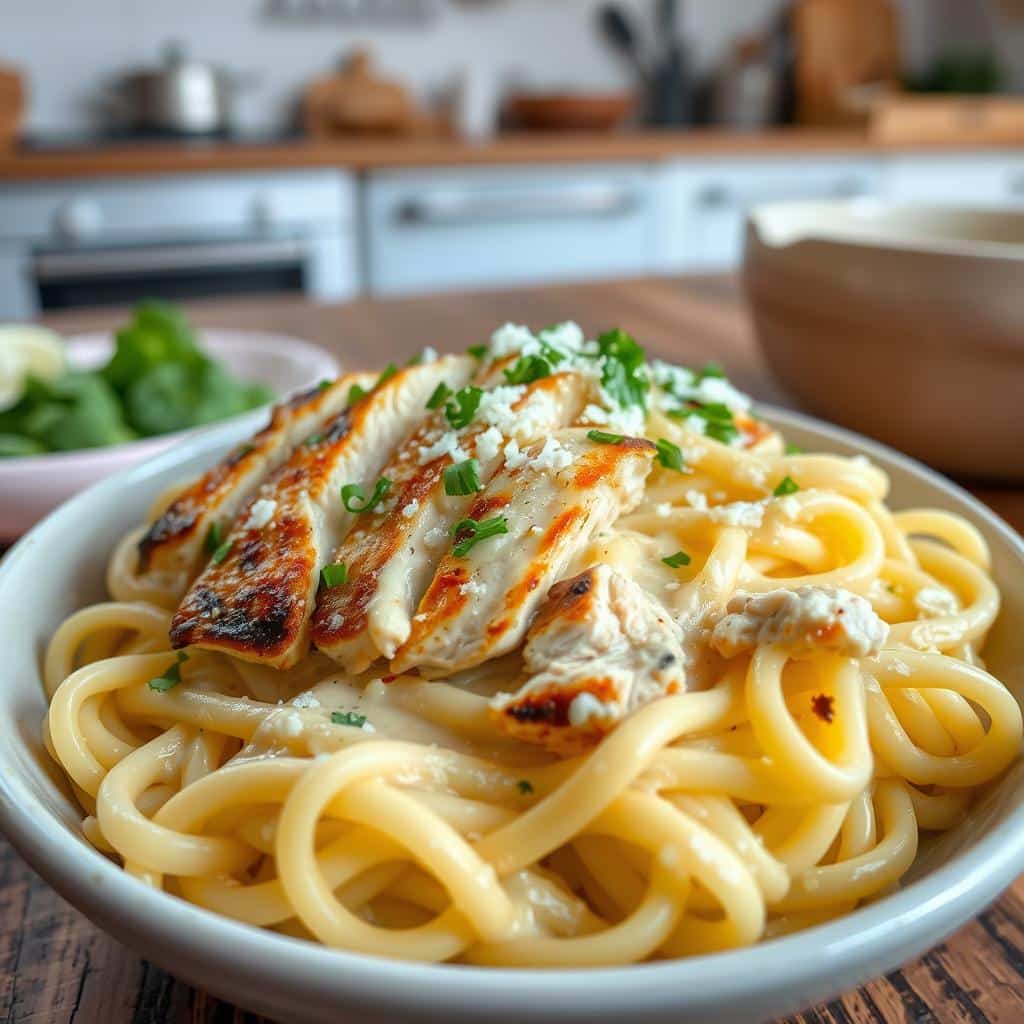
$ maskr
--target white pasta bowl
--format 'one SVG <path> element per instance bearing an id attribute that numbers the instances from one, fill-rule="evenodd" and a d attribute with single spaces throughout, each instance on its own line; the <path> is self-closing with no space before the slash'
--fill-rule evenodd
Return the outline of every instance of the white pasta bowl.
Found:
<path id="1" fill-rule="evenodd" d="M 112 446 L 0 459 L 0 539 L 17 537 L 63 501 L 97 481 L 143 461 L 170 447 L 177 447 L 207 427 L 179 431 Z M 200 345 L 239 378 L 268 385 L 280 396 L 338 374 L 338 363 L 330 353 L 314 344 L 284 335 L 217 328 L 200 332 Z M 67 339 L 71 365 L 82 370 L 103 365 L 112 355 L 114 340 L 109 333 L 89 333 Z M 251 434 L 267 416 L 263 407 L 230 418 Z"/>
<path id="2" fill-rule="evenodd" d="M 965 823 L 935 842 L 926 842 L 902 889 L 845 917 L 753 948 L 675 961 L 599 970 L 520 970 L 411 964 L 342 952 L 232 922 L 141 884 L 90 847 L 80 831 L 80 814 L 48 765 L 39 735 L 45 704 L 39 669 L 42 649 L 59 622 L 75 609 L 102 598 L 106 556 L 123 532 L 142 518 L 153 495 L 170 482 L 204 467 L 247 433 L 242 424 L 210 432 L 97 485 L 63 505 L 23 539 L 0 565 L 0 648 L 5 652 L 0 703 L 0 826 L 29 863 L 73 905 L 129 947 L 187 981 L 251 1009 L 284 1021 L 384 1023 L 401 1021 L 500 1022 L 753 1022 L 830 997 L 921 953 L 979 912 L 1024 868 L 1024 763 L 1018 762 L 975 806 Z M 893 507 L 929 505 L 958 513 L 977 525 L 990 544 L 1004 605 L 986 651 L 991 666 L 1020 700 L 1024 686 L 1024 543 L 1010 528 L 961 489 L 894 451 L 797 414 L 777 411 L 767 417 L 804 448 L 867 455 L 891 475 Z"/>

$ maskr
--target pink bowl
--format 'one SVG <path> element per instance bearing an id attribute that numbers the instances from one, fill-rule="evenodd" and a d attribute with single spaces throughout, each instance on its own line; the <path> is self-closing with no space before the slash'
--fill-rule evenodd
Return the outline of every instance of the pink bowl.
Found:
<path id="1" fill-rule="evenodd" d="M 63 501 L 93 483 L 175 446 L 190 446 L 198 435 L 247 422 L 254 432 L 266 418 L 265 406 L 211 425 L 114 446 L 15 458 L 0 458 L 0 538 L 12 539 L 24 532 Z M 288 336 L 236 330 L 217 329 L 202 331 L 201 346 L 241 378 L 270 385 L 279 397 L 339 373 L 339 364 L 329 352 L 310 343 Z M 107 334 L 93 333 L 67 339 L 72 363 L 85 370 L 104 364 L 113 350 L 113 337 Z"/>

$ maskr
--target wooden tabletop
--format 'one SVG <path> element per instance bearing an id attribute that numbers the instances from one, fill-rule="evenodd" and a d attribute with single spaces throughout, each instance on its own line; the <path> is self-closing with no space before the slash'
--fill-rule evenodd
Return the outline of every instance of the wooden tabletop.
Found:
<path id="1" fill-rule="evenodd" d="M 536 326 L 573 317 L 591 332 L 620 324 L 633 332 L 651 353 L 688 363 L 714 358 L 724 363 L 739 386 L 765 401 L 790 404 L 760 358 L 734 281 L 723 278 L 693 278 L 685 280 L 648 280 L 378 302 L 364 299 L 342 306 L 315 306 L 294 298 L 192 304 L 193 320 L 201 325 L 247 327 L 292 334 L 328 345 L 350 365 L 378 366 L 429 345 L 459 350 L 486 337 L 496 324 L 512 319 Z M 254 1024 L 260 1019 L 189 988 L 103 934 L 56 895 L 0 839 L 0 1021 L 21 1024 Z M 1024 1021 L 1024 877 L 979 918 L 920 959 L 864 987 L 791 1019 L 802 1024 L 1006 1024 Z M 1020 529 L 1024 528 L 1024 491 L 988 487 L 975 492 Z M 101 312 L 52 317 L 49 322 L 65 330 L 110 326 L 118 317 Z"/>
<path id="2" fill-rule="evenodd" d="M 0 152 L 0 179 L 32 181 L 100 176 L 256 170 L 326 166 L 356 171 L 404 167 L 655 161 L 676 158 L 709 158 L 738 155 L 765 156 L 913 151 L 917 152 L 1021 148 L 1008 143 L 959 140 L 898 144 L 871 139 L 865 130 L 850 129 L 773 128 L 755 131 L 717 129 L 624 131 L 617 133 L 510 133 L 480 143 L 451 138 L 342 138 L 334 140 L 298 139 L 277 141 L 169 140 L 125 141 L 50 150 L 18 149 Z"/>

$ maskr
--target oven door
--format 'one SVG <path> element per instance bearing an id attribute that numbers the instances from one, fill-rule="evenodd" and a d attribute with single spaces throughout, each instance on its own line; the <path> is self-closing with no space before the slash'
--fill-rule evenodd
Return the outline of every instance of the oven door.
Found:
<path id="1" fill-rule="evenodd" d="M 49 248 L 37 249 L 33 255 L 31 271 L 40 309 L 49 310 L 98 305 L 127 305 L 144 298 L 183 299 L 253 293 L 307 291 L 307 270 L 310 254 L 308 244 L 297 238 L 243 238 L 116 246 Z"/>

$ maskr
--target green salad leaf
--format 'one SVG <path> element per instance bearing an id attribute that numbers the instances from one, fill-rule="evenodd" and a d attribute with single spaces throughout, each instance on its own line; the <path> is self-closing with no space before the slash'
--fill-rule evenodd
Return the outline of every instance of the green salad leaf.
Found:
<path id="1" fill-rule="evenodd" d="M 50 380 L 28 376 L 18 402 L 0 413 L 0 457 L 106 446 L 208 424 L 265 404 L 275 396 L 262 384 L 241 381 L 203 351 L 197 343 L 195 332 L 177 307 L 156 300 L 138 303 L 128 324 L 117 331 L 114 354 L 106 365 L 94 371 L 69 370 Z"/>

